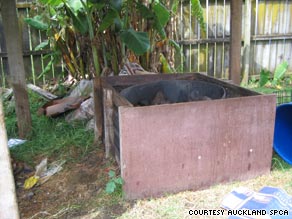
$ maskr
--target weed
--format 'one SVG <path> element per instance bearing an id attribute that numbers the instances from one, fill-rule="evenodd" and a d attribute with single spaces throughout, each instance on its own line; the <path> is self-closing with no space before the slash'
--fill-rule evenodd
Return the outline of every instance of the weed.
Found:
<path id="1" fill-rule="evenodd" d="M 122 195 L 122 191 L 123 179 L 121 177 L 117 177 L 114 171 L 112 170 L 110 170 L 108 174 L 110 179 L 108 183 L 106 185 L 106 193 L 111 194 L 115 192 L 116 193 Z"/>
<path id="2" fill-rule="evenodd" d="M 291 166 L 287 163 L 275 153 L 273 154 L 272 163 L 272 169 L 275 170 L 285 171 L 291 169 Z"/>
<path id="3" fill-rule="evenodd" d="M 281 88 L 283 82 L 286 83 L 287 83 L 287 79 L 286 82 L 285 81 L 284 76 L 288 69 L 288 62 L 284 61 L 277 66 L 273 75 L 273 79 L 271 81 L 269 76 L 273 74 L 268 70 L 264 69 L 261 70 L 260 74 L 260 78 L 258 84 L 259 87 L 262 87 L 266 85 L 267 84 L 270 86 L 278 88 Z"/>

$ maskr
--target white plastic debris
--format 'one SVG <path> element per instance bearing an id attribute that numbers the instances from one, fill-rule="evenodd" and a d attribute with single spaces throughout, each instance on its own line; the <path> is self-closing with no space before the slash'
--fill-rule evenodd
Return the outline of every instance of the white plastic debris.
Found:
<path id="1" fill-rule="evenodd" d="M 19 139 L 9 139 L 8 143 L 8 147 L 11 148 L 25 143 L 27 140 Z"/>

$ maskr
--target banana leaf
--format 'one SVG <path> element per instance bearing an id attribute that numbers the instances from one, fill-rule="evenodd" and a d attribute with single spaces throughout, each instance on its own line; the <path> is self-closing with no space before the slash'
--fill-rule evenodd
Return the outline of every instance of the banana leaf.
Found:
<path id="1" fill-rule="evenodd" d="M 122 30 L 120 35 L 121 39 L 129 49 L 133 51 L 136 55 L 141 55 L 145 53 L 150 47 L 150 43 L 148 35 L 146 32 L 138 32 L 131 28 L 130 29 L 123 31 Z"/>

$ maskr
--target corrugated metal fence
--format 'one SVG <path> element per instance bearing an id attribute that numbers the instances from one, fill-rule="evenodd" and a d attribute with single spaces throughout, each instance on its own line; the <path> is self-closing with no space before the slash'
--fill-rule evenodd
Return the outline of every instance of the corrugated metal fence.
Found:
<path id="1" fill-rule="evenodd" d="M 230 1 L 224 0 L 200 0 L 204 10 L 205 20 L 207 24 L 207 30 L 205 33 L 201 31 L 199 26 L 194 17 L 190 12 L 192 9 L 189 0 L 182 0 L 174 23 L 176 31 L 176 39 L 181 44 L 184 56 L 180 58 L 176 61 L 177 66 L 181 66 L 181 70 L 185 72 L 207 72 L 209 76 L 214 76 L 220 78 L 228 78 L 229 56 L 230 16 Z M 242 37 L 242 57 L 247 57 L 244 63 L 248 65 L 249 76 L 259 74 L 260 70 L 265 68 L 273 72 L 277 65 L 283 61 L 288 61 L 290 72 L 292 69 L 292 0 L 245 0 L 243 3 L 243 17 L 242 22 L 243 26 Z M 34 48 L 45 38 L 44 34 L 31 28 L 23 22 L 23 18 L 29 16 L 30 0 L 19 0 L 17 5 L 20 18 L 20 25 L 23 35 L 23 48 L 25 68 L 28 80 L 35 82 L 49 60 L 42 60 L 47 51 L 34 51 Z M 5 86 L 5 75 L 8 71 L 7 57 L 3 33 L 3 28 L 0 19 L 0 67 L 1 85 Z M 48 77 L 53 77 L 63 71 L 60 67 L 56 68 L 40 79 L 43 81 Z M 244 45 L 250 43 L 250 48 L 248 53 L 244 53 Z M 250 8 L 246 4 L 251 2 Z"/>

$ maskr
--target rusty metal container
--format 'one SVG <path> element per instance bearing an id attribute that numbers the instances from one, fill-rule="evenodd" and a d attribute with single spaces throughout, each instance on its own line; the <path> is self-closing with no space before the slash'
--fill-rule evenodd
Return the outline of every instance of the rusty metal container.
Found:
<path id="1" fill-rule="evenodd" d="M 276 95 L 264 95 L 242 88 L 238 86 L 197 73 L 188 74 L 158 75 L 148 75 L 113 77 L 102 78 L 104 113 L 105 143 L 107 156 L 113 153 L 121 167 L 121 175 L 125 182 L 124 187 L 126 198 L 131 199 L 160 196 L 166 193 L 171 193 L 186 190 L 198 190 L 219 183 L 252 178 L 269 172 L 271 167 L 276 100 Z M 206 100 L 147 106 L 134 106 L 120 94 L 121 90 L 130 86 L 160 80 L 199 80 L 217 84 L 225 88 L 227 96 L 223 99 Z"/>

